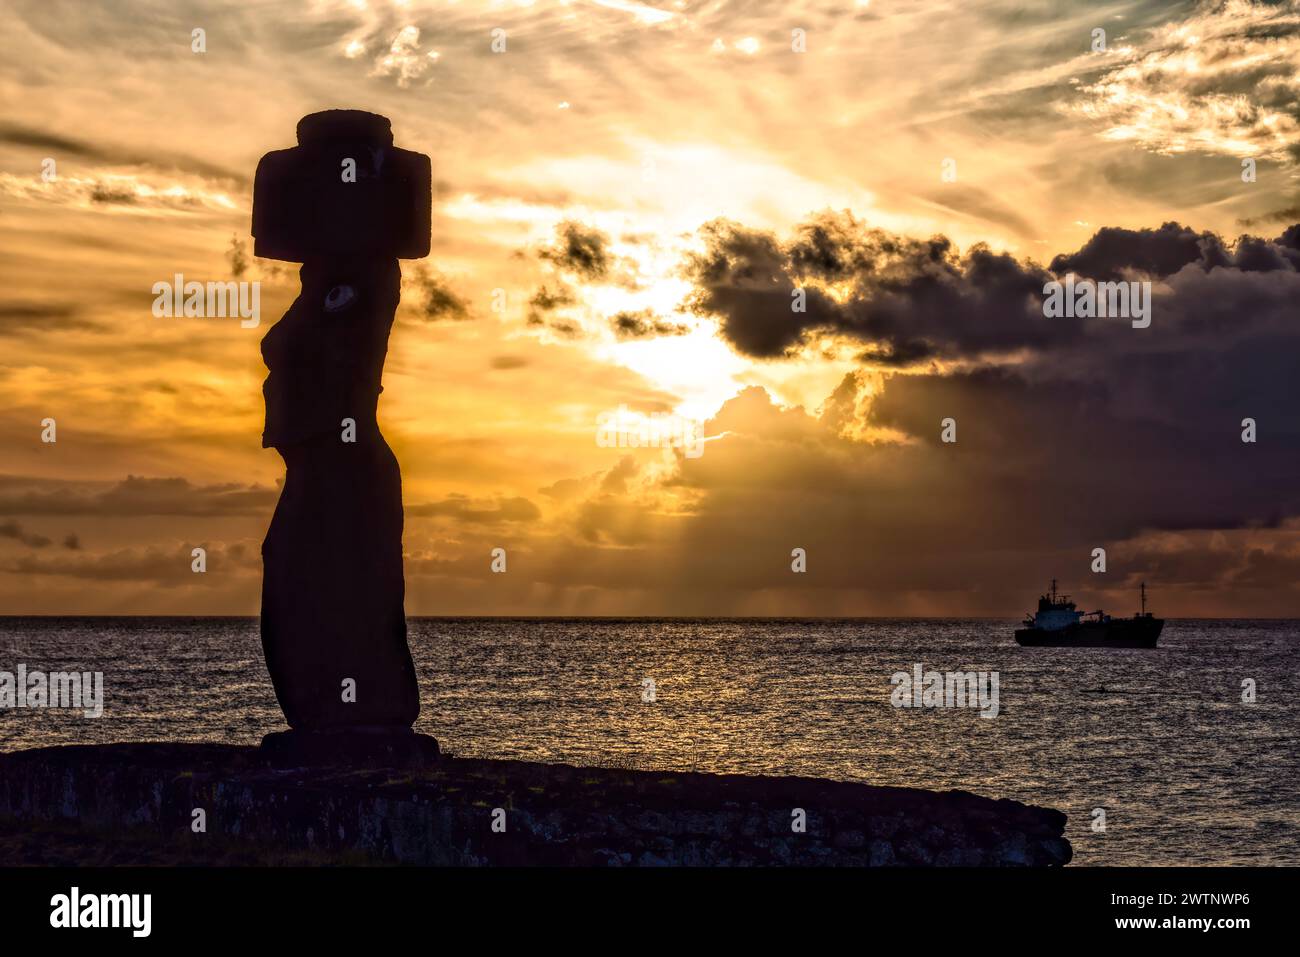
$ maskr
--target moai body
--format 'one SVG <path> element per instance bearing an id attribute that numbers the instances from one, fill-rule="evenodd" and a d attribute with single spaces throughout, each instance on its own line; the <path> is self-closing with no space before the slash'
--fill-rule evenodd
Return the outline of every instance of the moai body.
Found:
<path id="1" fill-rule="evenodd" d="M 399 464 L 378 429 L 376 414 L 388 338 L 400 296 L 399 258 L 423 258 L 430 249 L 431 166 L 428 156 L 394 148 L 388 119 L 367 112 L 336 110 L 306 115 L 297 125 L 298 146 L 269 153 L 259 162 L 254 186 L 253 227 L 255 255 L 301 263 L 302 293 L 261 342 L 267 367 L 264 447 L 274 447 L 286 461 L 286 478 L 263 548 L 262 645 L 276 694 L 292 731 L 267 735 L 262 747 L 276 763 L 416 763 L 437 756 L 437 742 L 410 729 L 419 713 L 418 686 L 406 638 L 401 540 L 403 521 Z"/>

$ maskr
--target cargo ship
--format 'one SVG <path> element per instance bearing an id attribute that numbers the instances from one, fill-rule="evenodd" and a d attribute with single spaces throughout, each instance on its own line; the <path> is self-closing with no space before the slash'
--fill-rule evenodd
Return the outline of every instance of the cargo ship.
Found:
<path id="1" fill-rule="evenodd" d="M 1052 579 L 1050 591 L 1040 597 L 1036 614 L 1027 615 L 1022 628 L 1015 630 L 1015 639 L 1018 645 L 1040 647 L 1082 647 L 1155 648 L 1164 623 L 1163 619 L 1156 618 L 1146 611 L 1145 582 L 1141 586 L 1141 611 L 1130 618 L 1113 618 L 1102 611 L 1080 612 L 1067 595 L 1058 595 L 1056 579 Z"/>

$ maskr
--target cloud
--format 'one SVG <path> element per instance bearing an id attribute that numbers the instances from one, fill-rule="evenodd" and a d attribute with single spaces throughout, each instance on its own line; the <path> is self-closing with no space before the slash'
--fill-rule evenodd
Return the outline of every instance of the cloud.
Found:
<path id="1" fill-rule="evenodd" d="M 563 272 L 567 272 L 587 281 L 605 280 L 614 260 L 608 249 L 610 239 L 603 232 L 571 220 L 566 220 L 556 226 L 554 243 L 539 250 L 538 257 L 550 262 Z"/>
<path id="2" fill-rule="evenodd" d="M 1188 264 L 1213 259 L 1220 265 L 1226 259 L 1218 237 L 1206 232 L 1199 233 L 1170 221 L 1157 229 L 1136 230 L 1108 227 L 1100 229 L 1077 252 L 1055 256 L 1051 264 L 1052 270 L 1062 276 L 1069 272 L 1104 281 L 1121 279 L 1125 270 L 1135 269 L 1151 276 L 1164 277 L 1173 274 Z"/>
<path id="3" fill-rule="evenodd" d="M 1300 220 L 1300 205 L 1292 204 L 1285 207 L 1266 212 L 1260 215 L 1252 217 L 1246 217 L 1238 220 L 1238 224 L 1246 229 L 1269 223 L 1294 223 Z"/>
<path id="4" fill-rule="evenodd" d="M 33 548 L 42 548 L 51 545 L 51 538 L 27 532 L 22 525 L 15 521 L 0 523 L 0 538 L 9 538 Z"/>
<path id="5" fill-rule="evenodd" d="M 1159 26 L 1130 47 L 1120 47 L 1112 57 L 1119 62 L 1094 81 L 1079 86 L 1079 95 L 1065 109 L 1100 125 L 1105 139 L 1133 143 L 1159 154 L 1197 153 L 1296 161 L 1300 142 L 1300 7 L 1292 0 L 1270 3 L 1230 0 L 1226 2 L 1204 2 L 1189 15 Z"/>
<path id="6" fill-rule="evenodd" d="M 468 303 L 453 291 L 445 277 L 432 272 L 425 264 L 421 263 L 414 268 L 412 281 L 420 293 L 419 313 L 421 317 L 431 321 L 436 321 L 441 319 L 466 320 L 471 318 Z"/>
<path id="7" fill-rule="evenodd" d="M 454 495 L 438 502 L 414 504 L 406 507 L 406 514 L 413 517 L 444 518 L 471 525 L 494 525 L 506 523 L 526 523 L 536 521 L 542 514 L 535 504 L 522 497 L 498 497 L 494 499 L 477 499 L 462 495 Z"/>
<path id="8" fill-rule="evenodd" d="M 823 213 L 800 225 L 789 241 L 724 220 L 708 224 L 700 230 L 704 250 L 687 255 L 682 272 L 694 285 L 686 303 L 698 315 L 719 319 L 721 335 L 740 353 L 760 358 L 795 357 L 817 336 L 831 336 L 866 344 L 860 360 L 871 365 L 905 367 L 937 359 L 992 362 L 1015 353 L 1070 353 L 1076 365 L 1092 355 L 1142 351 L 1157 342 L 1139 337 L 1117 338 L 1122 322 L 1043 317 L 1043 285 L 1071 272 L 1098 280 L 1138 279 L 1162 281 L 1152 307 L 1166 331 L 1157 341 L 1162 348 L 1200 349 L 1209 345 L 1198 330 L 1228 322 L 1218 316 L 1224 309 L 1245 310 L 1230 321 L 1237 333 L 1252 327 L 1290 335 L 1284 318 L 1288 298 L 1300 292 L 1300 224 L 1271 240 L 1245 235 L 1231 243 L 1208 231 L 1198 232 L 1172 221 L 1153 229 L 1101 228 L 1079 250 L 1052 259 L 1051 270 L 977 243 L 962 254 L 945 236 L 919 240 L 868 227 L 847 213 Z M 1257 274 L 1276 274 L 1275 278 L 1250 279 Z"/>
<path id="9" fill-rule="evenodd" d="M 84 316 L 81 306 L 67 303 L 37 302 L 12 302 L 0 303 L 0 336 L 39 333 L 55 330 L 66 331 L 76 330 L 93 331 L 105 331 L 103 326 Z"/>
<path id="10" fill-rule="evenodd" d="M 420 43 L 421 33 L 419 27 L 408 23 L 399 30 L 388 45 L 386 50 L 375 59 L 372 76 L 393 77 L 399 87 L 408 87 L 413 82 L 426 76 L 440 58 L 438 52 L 431 49 L 422 51 Z M 364 52 L 365 44 L 353 38 L 345 49 L 345 55 L 354 56 Z"/>
<path id="11" fill-rule="evenodd" d="M 135 17 L 68 18 L 60 5 L 21 4 L 0 33 L 0 81 L 9 92 L 0 141 L 10 321 L 3 321 L 6 463 L 48 477 L 0 489 L 1 516 L 53 541 L 34 558 L 87 559 L 105 542 L 161 548 L 160 574 L 175 574 L 171 544 L 187 535 L 260 535 L 274 501 L 280 459 L 257 447 L 262 369 L 253 334 L 214 324 L 153 323 L 146 290 L 157 278 L 226 276 L 231 232 L 247 237 L 249 180 L 259 155 L 292 142 L 293 121 L 346 90 L 354 106 L 390 115 L 399 144 L 431 155 L 439 180 L 433 213 L 437 287 L 469 309 L 495 287 L 510 293 L 501 321 L 454 325 L 455 302 L 433 296 L 433 321 L 396 329 L 383 412 L 412 500 L 431 508 L 407 524 L 431 567 L 484 578 L 483 544 L 511 546 L 512 575 L 490 578 L 475 609 L 443 580 L 420 596 L 421 611 L 820 613 L 1014 611 L 1048 568 L 1068 577 L 1088 543 L 1146 543 L 1131 561 L 1157 561 L 1156 535 L 1178 536 L 1188 582 L 1222 582 L 1221 569 L 1285 568 L 1286 448 L 1295 445 L 1295 344 L 1284 305 L 1298 300 L 1285 226 L 1296 193 L 1288 162 L 1294 112 L 1290 5 L 1126 4 L 1123 9 L 987 3 L 841 4 L 687 5 L 654 26 L 638 4 L 499 4 L 510 53 L 489 53 L 490 18 L 475 4 L 320 2 L 287 19 L 258 4 L 209 29 L 209 54 L 189 54 L 187 7 L 143 0 Z M 0 580 L 7 606 L 46 610 L 255 611 L 255 575 L 225 597 L 204 581 L 205 606 L 184 589 L 92 587 L 90 579 Z M 1042 319 L 1037 294 L 1058 251 L 1083 273 L 1152 278 L 1157 305 L 1151 329 Z M 594 414 L 622 403 L 715 416 L 705 456 L 686 462 L 638 449 L 635 471 L 590 441 Z M 298 285 L 292 267 L 253 261 L 251 278 L 285 277 L 263 289 L 264 318 L 280 315 Z M 109 495 L 118 482 L 49 479 L 130 473 L 193 478 Z M 695 242 L 711 273 L 675 275 L 680 250 Z M 60 445 L 38 446 L 34 422 L 58 414 Z M 1260 156 L 1258 183 L 1241 184 L 1236 150 Z M 792 545 L 811 547 L 811 575 L 789 575 Z M 958 418 L 957 446 L 937 443 L 937 416 Z M 1204 572 L 1191 559 L 1218 534 L 1227 540 Z M 1091 26 L 1109 30 L 1111 53 L 1086 54 Z M 718 217 L 735 231 L 711 245 L 697 227 Z M 788 40 L 794 16 L 809 38 L 808 55 L 792 54 Z M 1265 220 L 1257 238 L 1231 239 L 1240 217 Z M 430 303 L 408 274 L 404 315 Z M 124 123 L 120 108 L 146 90 L 152 106 Z M 838 214 L 801 218 L 828 205 L 854 207 L 865 224 Z M 938 162 L 956 157 L 961 180 L 940 185 Z M 1256 417 L 1262 441 L 1243 446 L 1238 423 Z M 519 328 L 527 314 L 573 342 Z M 690 295 L 706 321 L 684 320 L 675 307 Z M 1204 86 L 1180 66 L 1199 47 Z M 43 156 L 58 159 L 58 182 L 40 182 Z M 1100 240 L 1078 221 L 1128 228 Z M 57 547 L 74 526 L 87 547 Z M 1186 24 L 1201 38 L 1195 46 L 1171 32 Z M 752 56 L 734 47 L 749 35 L 762 44 Z M 791 313 L 794 290 L 806 292 L 806 313 Z M 243 477 L 224 487 L 194 472 Z M 1162 529 L 1138 531 L 1144 507 Z M 715 36 L 732 52 L 708 57 Z"/>
<path id="12" fill-rule="evenodd" d="M 105 166 L 124 167 L 137 167 L 157 171 L 179 170 L 208 179 L 223 181 L 233 188 L 248 187 L 251 182 L 250 176 L 190 155 L 174 153 L 165 149 L 135 150 L 66 135 L 49 130 L 11 122 L 0 122 L 0 143 L 26 148 L 44 153 L 58 160 L 68 156 L 94 161 Z"/>
<path id="13" fill-rule="evenodd" d="M 1150 550 L 1163 534 L 1194 543 L 1218 534 L 1212 560 L 1167 583 L 1187 600 L 1235 581 L 1284 589 L 1264 606 L 1288 608 L 1300 595 L 1292 578 L 1300 511 L 1300 398 L 1300 328 L 1293 319 L 1300 286 L 1296 263 L 1300 225 L 1272 239 L 1244 236 L 1234 242 L 1172 222 L 1149 229 L 1101 229 L 1079 249 L 1053 260 L 1053 268 L 1103 278 L 1148 277 L 1157 288 L 1152 326 L 1142 331 L 1107 319 L 1072 325 L 1044 319 L 1032 287 L 1054 272 L 978 247 L 961 255 L 942 237 L 920 242 L 873 229 L 840 214 L 815 217 L 785 240 L 723 221 L 705 227 L 703 250 L 686 263 L 697 309 L 720 318 L 721 333 L 740 351 L 793 359 L 809 335 L 823 333 L 863 343 L 865 368 L 845 376 L 816 414 L 779 406 L 765 389 L 750 387 L 726 403 L 705 429 L 717 438 L 699 460 L 682 460 L 661 486 L 693 493 L 689 522 L 675 535 L 672 556 L 655 554 L 679 589 L 776 589 L 773 609 L 806 608 L 770 571 L 778 548 L 798 545 L 834 559 L 818 573 L 818 588 L 851 590 L 902 614 L 910 591 L 951 592 L 943 606 L 995 610 L 1054 574 L 1083 578 L 1092 547 L 1109 549 L 1114 576 L 1085 585 L 1099 602 L 1129 601 L 1125 588 L 1172 566 Z M 728 568 L 722 572 L 691 556 L 727 541 Z M 1267 424 L 1268 438 L 1242 442 L 1244 418 Z M 808 313 L 790 312 L 790 291 L 810 288 Z M 941 421 L 957 423 L 957 442 L 941 442 Z"/>
<path id="14" fill-rule="evenodd" d="M 1167 585 L 1228 591 L 1246 590 L 1281 593 L 1292 590 L 1300 579 L 1300 519 L 1290 519 L 1271 527 L 1247 527 L 1236 529 L 1161 531 L 1145 532 L 1123 543 L 1116 552 L 1124 561 L 1148 571 L 1151 577 Z"/>
<path id="15" fill-rule="evenodd" d="M 875 350 L 881 361 L 907 361 L 921 356 L 967 354 L 1017 347 L 1077 333 L 1077 325 L 1065 322 L 1050 330 L 1043 322 L 1038 298 L 1050 275 L 1040 267 L 978 244 L 961 255 L 946 237 L 917 240 L 866 226 L 848 213 L 827 212 L 799 226 L 793 239 L 783 244 L 774 235 L 726 221 L 713 221 L 700 230 L 705 250 L 689 255 L 682 272 L 695 286 L 687 305 L 698 315 L 720 317 L 722 334 L 740 353 L 764 359 L 790 356 L 804 346 L 810 333 L 821 332 L 886 345 Z"/>
<path id="16" fill-rule="evenodd" d="M 196 212 L 234 213 L 240 208 L 224 185 L 195 177 L 179 178 L 151 173 L 124 173 L 93 169 L 88 175 L 61 174 L 49 184 L 33 178 L 0 173 L 0 193 L 38 204 L 57 204 L 85 208 L 112 208 L 140 215 L 156 215 L 179 211 Z"/>
<path id="17" fill-rule="evenodd" d="M 1040 587 L 1040 580 L 1058 575 L 1112 611 L 1129 605 L 1139 577 L 1160 582 L 1166 603 L 1225 585 L 1253 565 L 1270 569 L 1260 577 L 1281 590 L 1266 607 L 1286 607 L 1300 596 L 1295 580 L 1284 577 L 1295 551 L 1300 496 L 1292 478 L 1300 467 L 1300 430 L 1279 409 L 1265 416 L 1277 431 L 1266 444 L 1243 444 L 1236 414 L 1196 415 L 1191 397 L 1200 384 L 1190 380 L 1170 397 L 1169 388 L 1190 370 L 1180 365 L 1146 383 L 1128 365 L 1090 381 L 991 367 L 958 373 L 893 374 L 879 382 L 857 373 L 845 379 L 819 415 L 777 405 L 763 388 L 749 388 L 725 404 L 706 431 L 723 434 L 700 459 L 683 459 L 662 486 L 691 493 L 691 512 L 671 534 L 646 539 L 638 565 L 659 571 L 651 584 L 682 596 L 678 613 L 842 613 L 865 607 L 922 615 L 927 607 L 960 608 L 971 614 L 1004 614 Z M 1194 543 L 1219 535 L 1213 557 L 1183 579 L 1162 577 L 1169 560 L 1155 561 L 1148 543 L 1162 534 Z M 782 574 L 792 546 L 808 549 L 811 577 L 796 580 Z M 899 438 L 864 442 L 844 425 L 854 416 Z M 1091 550 L 1107 547 L 1111 572 L 1104 578 L 1088 573 Z M 940 442 L 940 421 L 947 416 L 957 421 L 957 442 Z M 1168 399 L 1169 421 L 1151 419 L 1149 400 Z"/>
<path id="18" fill-rule="evenodd" d="M 546 315 L 557 310 L 577 304 L 577 298 L 572 289 L 564 285 L 557 285 L 554 291 L 547 285 L 543 283 L 529 300 L 528 305 L 527 320 L 530 325 L 541 325 L 546 323 Z M 576 328 L 569 322 L 552 322 L 551 327 Z"/>
<path id="19" fill-rule="evenodd" d="M 1219 236 L 1209 232 L 1196 232 L 1175 222 L 1168 222 L 1156 229 L 1101 228 L 1075 253 L 1057 256 L 1051 263 L 1051 269 L 1060 276 L 1070 272 L 1101 281 L 1119 280 L 1131 273 L 1160 278 L 1171 276 L 1190 264 L 1204 270 L 1220 267 L 1252 271 L 1294 270 L 1300 266 L 1300 245 L 1296 244 L 1297 228 L 1292 228 L 1273 241 L 1243 235 L 1231 248 Z"/>
<path id="20" fill-rule="evenodd" d="M 209 542 L 200 543 L 206 550 L 207 573 L 199 574 L 193 571 L 192 543 L 178 543 L 168 546 L 157 545 L 122 549 L 100 554 L 87 554 L 74 549 L 75 554 L 19 557 L 5 564 L 2 571 L 23 576 L 59 577 L 102 582 L 150 582 L 164 587 L 211 586 L 229 578 L 231 574 L 250 576 L 261 572 L 261 556 L 256 544 L 242 541 L 237 543 Z"/>
<path id="21" fill-rule="evenodd" d="M 667 320 L 659 316 L 651 309 L 635 311 L 622 311 L 611 317 L 610 324 L 618 339 L 629 339 L 646 338 L 654 336 L 672 336 L 689 334 L 690 330 L 687 326 Z"/>
<path id="22" fill-rule="evenodd" d="M 232 235 L 231 241 L 226 254 L 232 276 L 237 279 L 241 278 L 247 270 L 249 263 L 247 253 L 247 244 L 236 235 Z"/>
<path id="23" fill-rule="evenodd" d="M 225 484 L 197 486 L 182 478 L 152 478 L 129 476 L 125 480 L 105 487 L 100 483 L 64 483 L 36 482 L 9 476 L 0 488 L 0 515 L 179 516 L 206 516 L 269 515 L 278 496 L 278 490 L 257 485 Z"/>

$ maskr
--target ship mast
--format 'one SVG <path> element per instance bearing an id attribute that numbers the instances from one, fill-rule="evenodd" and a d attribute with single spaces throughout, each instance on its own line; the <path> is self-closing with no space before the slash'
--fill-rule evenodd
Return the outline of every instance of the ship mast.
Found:
<path id="1" fill-rule="evenodd" d="M 1144 617 L 1145 615 L 1145 582 L 1142 582 L 1140 591 L 1141 597 L 1141 610 Z"/>
<path id="2" fill-rule="evenodd" d="M 1054 577 L 1051 581 L 1051 600 L 1054 605 L 1056 603 L 1057 587 L 1057 581 Z"/>

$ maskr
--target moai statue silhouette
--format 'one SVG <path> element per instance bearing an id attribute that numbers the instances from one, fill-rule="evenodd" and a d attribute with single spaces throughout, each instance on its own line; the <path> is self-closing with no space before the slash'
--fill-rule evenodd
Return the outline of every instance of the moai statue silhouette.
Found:
<path id="1" fill-rule="evenodd" d="M 410 729 L 419 712 L 418 687 L 406 636 L 402 550 L 403 513 L 399 464 L 379 430 L 376 415 L 388 339 L 401 293 L 398 259 L 426 257 L 430 247 L 431 176 L 428 156 L 396 148 L 387 118 L 359 111 L 333 110 L 307 115 L 297 125 L 298 146 L 269 153 L 259 162 L 255 179 L 252 228 L 257 256 L 301 263 L 301 293 L 260 345 L 269 374 L 263 386 L 266 414 L 263 447 L 274 447 L 284 459 L 287 476 L 263 546 L 262 645 L 276 695 L 292 730 L 266 736 L 262 746 L 273 761 L 299 763 L 416 762 L 437 756 L 437 742 Z"/>

